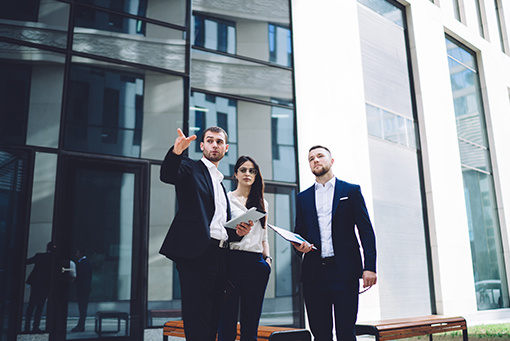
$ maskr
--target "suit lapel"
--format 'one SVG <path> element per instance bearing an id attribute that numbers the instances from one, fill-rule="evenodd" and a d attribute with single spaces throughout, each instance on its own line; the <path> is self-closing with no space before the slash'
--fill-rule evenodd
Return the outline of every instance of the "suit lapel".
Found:
<path id="1" fill-rule="evenodd" d="M 341 181 L 337 179 L 336 181 L 334 195 L 333 201 L 332 218 L 334 217 L 339 204 L 342 192 L 343 186 L 342 182 Z"/>

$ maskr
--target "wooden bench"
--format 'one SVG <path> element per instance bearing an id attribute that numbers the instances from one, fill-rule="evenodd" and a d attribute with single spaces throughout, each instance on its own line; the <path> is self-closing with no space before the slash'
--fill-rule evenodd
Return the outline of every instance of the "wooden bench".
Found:
<path id="1" fill-rule="evenodd" d="M 391 340 L 418 336 L 429 335 L 430 340 L 432 341 L 432 334 L 460 330 L 463 332 L 463 341 L 468 341 L 467 325 L 465 319 L 459 316 L 455 317 L 450 317 L 438 315 L 430 315 L 428 316 L 414 317 L 367 322 L 363 324 L 356 325 L 356 335 L 374 335 L 377 341 Z"/>
<path id="2" fill-rule="evenodd" d="M 166 322 L 163 329 L 163 340 L 168 341 L 168 337 L 171 336 L 182 338 L 185 338 L 184 329 L 182 320 L 175 320 Z M 270 337 L 274 332 L 291 331 L 299 331 L 294 328 L 263 326 L 259 326 L 258 331 L 258 341 L 268 341 Z M 238 323 L 237 330 L 237 335 L 236 340 L 240 340 L 240 326 Z"/>

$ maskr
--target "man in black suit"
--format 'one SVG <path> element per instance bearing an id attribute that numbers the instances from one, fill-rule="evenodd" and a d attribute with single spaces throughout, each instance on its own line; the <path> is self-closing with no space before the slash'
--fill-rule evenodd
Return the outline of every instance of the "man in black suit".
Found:
<path id="1" fill-rule="evenodd" d="M 359 278 L 363 278 L 363 287 L 368 288 L 377 282 L 375 236 L 361 191 L 359 186 L 336 179 L 331 168 L 334 162 L 328 149 L 322 146 L 314 146 L 309 151 L 309 165 L 316 178 L 315 184 L 298 195 L 297 200 L 296 232 L 311 243 L 293 244 L 297 251 L 304 254 L 301 278 L 310 327 L 316 341 L 333 341 L 333 308 L 335 321 L 336 337 L 338 341 L 355 341 L 355 326 L 358 310 Z M 362 244 L 364 255 L 363 263 L 355 231 L 356 227 Z M 312 245 L 317 246 L 317 251 L 312 251 Z"/>
<path id="2" fill-rule="evenodd" d="M 53 242 L 48 242 L 45 253 L 37 253 L 31 258 L 27 259 L 26 264 L 35 264 L 35 265 L 26 282 L 31 288 L 29 301 L 26 312 L 25 321 L 25 331 L 30 331 L 31 318 L 35 308 L 33 332 L 41 332 L 39 327 L 42 313 L 44 306 L 50 290 L 53 252 L 54 248 Z"/>
<path id="3" fill-rule="evenodd" d="M 200 145 L 203 155 L 201 160 L 195 162 L 182 154 L 197 136 L 186 137 L 180 128 L 174 145 L 167 154 L 162 164 L 160 176 L 161 181 L 175 185 L 178 207 L 177 212 L 161 248 L 160 253 L 175 261 L 179 274 L 181 288 L 182 310 L 186 339 L 191 341 L 200 340 L 215 341 L 226 281 L 226 255 L 228 242 L 239 240 L 250 231 L 253 223 L 238 225 L 236 230 L 225 228 L 224 224 L 230 219 L 230 206 L 222 182 L 223 176 L 217 168 L 220 161 L 228 150 L 227 133 L 220 127 L 210 127 L 204 131 Z"/>
<path id="4" fill-rule="evenodd" d="M 86 258 L 87 252 L 85 248 L 79 248 L 76 255 L 78 259 L 78 263 L 76 265 L 76 289 L 77 301 L 80 315 L 78 323 L 71 331 L 74 332 L 85 332 L 85 324 L 87 313 L 88 301 L 91 290 L 92 274 L 92 267 L 90 261 Z"/>

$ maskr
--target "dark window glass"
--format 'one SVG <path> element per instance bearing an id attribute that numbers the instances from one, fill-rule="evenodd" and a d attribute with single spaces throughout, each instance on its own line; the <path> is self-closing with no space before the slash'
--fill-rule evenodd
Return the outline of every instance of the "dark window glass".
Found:
<path id="1" fill-rule="evenodd" d="M 292 46 L 290 30 L 289 28 L 282 26 L 273 24 L 269 24 L 268 27 L 269 53 L 269 61 L 277 64 L 290 67 L 292 64 Z"/>
<path id="2" fill-rule="evenodd" d="M 17 306 L 13 303 L 19 295 L 19 289 L 23 284 L 19 283 L 21 272 L 20 261 L 24 258 L 22 252 L 25 239 L 24 219 L 28 207 L 27 188 L 27 177 L 28 173 L 27 164 L 28 156 L 23 152 L 0 147 L 0 246 L 0 288 L 3 288 L 0 292 L 0 340 L 8 340 L 17 328 L 15 324 Z"/>
<path id="3" fill-rule="evenodd" d="M 2 76 L 0 79 L 0 141 L 15 144 L 25 144 L 26 138 L 26 131 L 30 94 L 31 66 L 25 65 L 19 65 L 7 63 L 0 64 L 0 73 Z"/>
<path id="4" fill-rule="evenodd" d="M 39 0 L 11 0 L 1 2 L 0 18 L 5 19 L 38 22 Z"/>
<path id="5" fill-rule="evenodd" d="M 217 125 L 222 128 L 226 131 L 227 135 L 229 134 L 228 127 L 228 114 L 219 112 L 217 114 Z"/>
<path id="6" fill-rule="evenodd" d="M 205 21 L 202 17 L 195 16 L 195 30 L 194 34 L 195 36 L 194 45 L 200 46 L 202 47 L 204 46 L 205 38 Z"/>
<path id="7" fill-rule="evenodd" d="M 83 6 L 77 6 L 75 12 L 75 26 L 80 27 L 95 29 L 112 32 L 131 34 L 145 35 L 146 25 L 144 21 L 137 20 L 122 16 L 123 15 L 112 13 L 99 11 Z M 117 1 L 113 1 L 112 4 L 117 3 Z M 114 10 L 116 6 L 112 6 Z"/>
<path id="8" fill-rule="evenodd" d="M 234 54 L 236 53 L 236 47 L 235 36 L 236 32 L 235 27 L 235 22 L 233 22 L 217 18 L 206 17 L 199 15 L 195 15 L 194 18 L 195 23 L 194 38 L 194 45 L 218 51 Z"/>
<path id="9" fill-rule="evenodd" d="M 195 150 L 198 154 L 202 152 L 200 147 L 201 137 L 206 127 L 205 126 L 206 122 L 205 121 L 205 112 L 199 109 L 204 109 L 199 107 L 195 107 L 195 123 L 194 132 L 197 136 L 199 141 L 195 144 Z"/>
<path id="10" fill-rule="evenodd" d="M 66 117 L 66 132 L 65 147 L 72 150 L 93 152 L 107 154 L 140 157 L 141 135 L 143 118 L 144 78 L 140 76 L 116 71 L 73 65 L 71 69 Z"/>

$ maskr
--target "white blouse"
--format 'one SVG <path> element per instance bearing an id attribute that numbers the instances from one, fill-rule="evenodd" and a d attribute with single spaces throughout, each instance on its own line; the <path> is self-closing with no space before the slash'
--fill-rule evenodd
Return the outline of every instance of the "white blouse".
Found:
<path id="1" fill-rule="evenodd" d="M 263 248 L 262 241 L 268 241 L 268 228 L 263 229 L 260 220 L 256 220 L 251 230 L 240 242 L 230 242 L 230 249 L 235 250 L 239 250 L 258 253 L 263 253 Z M 248 210 L 233 193 L 234 192 L 229 192 L 227 195 L 230 202 L 231 213 L 231 217 L 234 218 L 240 215 Z M 266 200 L 264 200 L 264 205 L 267 213 L 268 208 L 268 204 Z"/>

